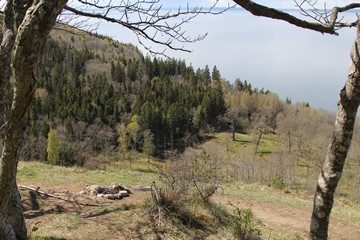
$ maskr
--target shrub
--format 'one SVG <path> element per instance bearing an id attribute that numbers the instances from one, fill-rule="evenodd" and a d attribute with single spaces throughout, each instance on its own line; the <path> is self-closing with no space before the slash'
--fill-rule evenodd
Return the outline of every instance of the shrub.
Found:
<path id="1" fill-rule="evenodd" d="M 154 203 L 149 212 L 150 214 L 150 218 L 154 221 L 158 221 L 158 226 L 165 222 L 171 222 L 177 225 L 185 225 L 191 227 L 200 227 L 201 229 L 201 224 L 197 221 L 193 214 L 189 211 L 189 207 L 191 204 L 192 200 L 186 189 L 182 188 L 170 189 L 172 188 L 157 188 L 154 183 L 152 186 L 152 199 L 153 203 Z"/>
<path id="2" fill-rule="evenodd" d="M 276 174 L 275 178 L 272 181 L 271 185 L 273 188 L 282 190 L 283 189 L 286 187 L 286 183 L 284 177 L 280 175 Z"/>
<path id="3" fill-rule="evenodd" d="M 261 233 L 259 229 L 255 226 L 255 221 L 253 213 L 250 207 L 249 208 L 241 209 L 231 204 L 230 205 L 235 208 L 232 215 L 231 216 L 231 220 L 232 228 L 235 239 L 245 240 L 260 239 L 260 235 Z"/>

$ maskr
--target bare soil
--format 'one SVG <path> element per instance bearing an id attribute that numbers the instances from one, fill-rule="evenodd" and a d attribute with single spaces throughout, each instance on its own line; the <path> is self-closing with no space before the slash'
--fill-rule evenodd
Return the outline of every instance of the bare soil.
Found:
<path id="1" fill-rule="evenodd" d="M 40 189 L 43 191 L 62 198 L 60 199 L 39 194 L 30 194 L 30 190 L 20 189 L 26 222 L 30 237 L 39 235 L 54 240 L 78 240 L 85 239 L 89 240 L 112 239 L 143 239 L 144 235 L 138 225 L 142 221 L 139 221 L 139 211 L 133 211 L 137 208 L 149 197 L 149 192 L 139 191 L 133 188 L 131 195 L 120 200 L 110 200 L 81 194 L 77 193 L 83 189 L 68 185 L 66 191 L 59 189 Z M 66 201 L 61 199 L 67 199 Z"/>
<path id="2" fill-rule="evenodd" d="M 53 237 L 50 239 L 95 239 L 163 239 L 156 237 L 156 233 L 151 233 L 151 226 L 145 226 L 146 222 L 141 219 L 147 217 L 140 211 L 133 211 L 138 205 L 142 204 L 145 199 L 150 197 L 149 192 L 145 192 L 133 189 L 131 196 L 117 201 L 81 195 L 77 193 L 82 189 L 76 186 L 67 186 L 66 191 L 60 189 L 42 190 L 69 199 L 69 201 L 38 195 L 31 197 L 28 190 L 21 190 L 23 204 L 25 211 L 26 221 L 30 234 L 33 230 L 33 234 L 41 230 L 48 233 L 47 237 Z M 241 208 L 249 207 L 250 205 L 255 216 L 268 231 L 262 232 L 263 239 L 279 239 L 273 235 L 272 231 L 282 231 L 287 234 L 283 236 L 295 236 L 290 239 L 308 239 L 309 220 L 311 214 L 311 210 L 304 208 L 294 208 L 277 204 L 257 201 L 243 200 L 236 196 L 220 195 L 215 195 L 212 200 L 225 204 L 229 202 Z M 337 219 L 332 218 L 329 233 L 330 239 L 342 239 L 355 240 L 360 239 L 360 230 Z M 77 226 L 56 224 L 55 225 L 54 216 L 60 216 L 64 214 L 71 216 L 80 216 L 79 223 L 70 223 Z M 98 207 L 89 205 L 99 205 Z"/>
<path id="3" fill-rule="evenodd" d="M 297 239 L 309 239 L 308 236 L 310 224 L 311 209 L 306 209 L 294 208 L 278 204 L 264 202 L 245 200 L 232 196 L 220 196 L 218 195 L 214 197 L 215 201 L 223 203 L 229 202 L 241 208 L 251 207 L 251 208 L 257 219 L 270 230 L 269 232 L 262 232 L 264 239 L 277 239 L 271 237 L 271 233 L 271 229 L 280 229 L 288 235 L 293 235 Z M 360 239 L 360 229 L 350 226 L 349 226 L 337 219 L 332 218 L 330 221 L 329 232 L 329 239 L 339 239 L 356 240 Z"/>

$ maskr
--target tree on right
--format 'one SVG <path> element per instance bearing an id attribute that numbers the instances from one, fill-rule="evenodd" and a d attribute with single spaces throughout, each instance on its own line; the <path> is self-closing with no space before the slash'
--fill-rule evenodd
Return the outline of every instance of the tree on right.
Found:
<path id="1" fill-rule="evenodd" d="M 248 0 L 234 0 L 235 3 L 256 16 L 261 16 L 284 21 L 296 26 L 325 34 L 338 35 L 338 29 L 344 28 L 357 27 L 357 32 L 350 56 L 351 63 L 347 79 L 344 86 L 340 91 L 337 106 L 337 111 L 333 134 L 318 178 L 314 199 L 310 228 L 310 239 L 328 239 L 328 234 L 329 220 L 334 201 L 334 194 L 342 173 L 345 162 L 353 136 L 354 125 L 360 100 L 360 23 L 358 14 L 355 21 L 346 21 L 342 14 L 352 11 L 360 9 L 360 4 L 355 1 L 343 6 L 337 6 L 327 9 L 326 3 L 322 9 L 317 7 L 318 2 L 313 0 L 294 0 L 295 6 L 299 9 L 302 16 L 298 16 Z M 271 1 L 267 1 L 270 6 Z"/>

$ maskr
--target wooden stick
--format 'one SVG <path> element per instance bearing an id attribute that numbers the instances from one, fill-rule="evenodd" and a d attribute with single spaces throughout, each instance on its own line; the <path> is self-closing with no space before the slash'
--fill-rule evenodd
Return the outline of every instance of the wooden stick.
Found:
<path id="1" fill-rule="evenodd" d="M 34 188 L 28 186 L 22 185 L 18 185 L 18 187 L 29 190 L 36 192 L 44 196 L 49 197 L 55 198 L 61 200 L 68 202 L 73 202 L 79 205 L 88 206 L 108 206 L 108 204 L 96 204 L 86 203 L 78 202 L 77 200 L 73 199 L 66 198 L 52 194 L 40 190 L 39 191 L 40 187 Z"/>

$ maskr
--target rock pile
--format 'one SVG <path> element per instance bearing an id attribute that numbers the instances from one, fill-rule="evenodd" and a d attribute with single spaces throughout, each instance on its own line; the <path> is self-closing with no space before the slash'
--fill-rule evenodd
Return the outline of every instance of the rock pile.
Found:
<path id="1" fill-rule="evenodd" d="M 109 187 L 104 187 L 97 185 L 87 185 L 81 192 L 80 190 L 80 194 L 84 194 L 114 200 L 121 199 L 124 197 L 128 197 L 131 193 L 131 192 L 128 188 L 121 184 L 116 183 L 112 183 Z"/>

